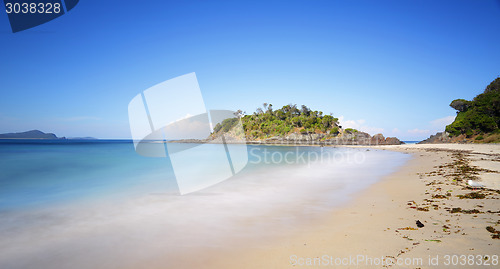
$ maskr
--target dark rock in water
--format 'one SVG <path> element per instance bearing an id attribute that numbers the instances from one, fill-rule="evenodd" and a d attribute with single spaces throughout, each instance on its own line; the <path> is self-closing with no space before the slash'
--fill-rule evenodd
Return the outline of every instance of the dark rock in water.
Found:
<path id="1" fill-rule="evenodd" d="M 420 142 L 417 143 L 420 144 L 428 144 L 447 143 L 451 143 L 451 138 L 450 138 L 448 133 L 446 132 L 439 132 L 434 135 L 432 135 L 428 138 Z"/>
<path id="2" fill-rule="evenodd" d="M 417 227 L 421 228 L 424 227 L 424 224 L 422 223 L 418 220 L 416 222 Z"/>

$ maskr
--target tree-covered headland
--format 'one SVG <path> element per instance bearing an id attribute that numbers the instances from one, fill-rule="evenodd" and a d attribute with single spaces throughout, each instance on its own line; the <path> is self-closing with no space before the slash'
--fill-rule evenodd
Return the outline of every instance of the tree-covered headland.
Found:
<path id="1" fill-rule="evenodd" d="M 453 123 L 445 127 L 451 137 L 463 137 L 466 139 L 472 139 L 476 142 L 500 142 L 500 77 L 498 77 L 487 86 L 483 93 L 479 94 L 471 101 L 461 99 L 457 99 L 451 102 L 450 106 L 456 110 L 457 110 L 457 115 Z"/>
<path id="2" fill-rule="evenodd" d="M 248 115 L 244 112 L 240 110 L 236 111 L 237 118 L 227 119 L 214 127 L 214 133 L 223 132 L 227 132 L 238 122 L 238 118 L 240 118 L 244 129 L 246 138 L 252 140 L 264 139 L 277 136 L 285 136 L 292 133 L 309 134 L 324 134 L 330 137 L 338 136 L 342 132 L 354 133 L 358 130 L 348 128 L 344 131 L 339 124 L 338 119 L 330 114 L 325 115 L 322 111 L 313 110 L 304 105 L 299 107 L 295 104 L 286 105 L 278 109 L 273 109 L 273 104 L 264 103 L 262 107 L 257 108 L 255 112 Z"/>

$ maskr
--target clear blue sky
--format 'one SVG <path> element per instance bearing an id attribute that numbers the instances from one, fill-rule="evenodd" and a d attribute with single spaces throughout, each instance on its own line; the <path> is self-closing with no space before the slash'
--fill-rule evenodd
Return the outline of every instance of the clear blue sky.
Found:
<path id="1" fill-rule="evenodd" d="M 6 13 L 0 14 L 0 133 L 37 129 L 63 136 L 92 136 L 102 138 L 130 138 L 127 107 L 130 100 L 140 92 L 162 81 L 195 71 L 208 109 L 241 109 L 251 113 L 264 102 L 272 103 L 275 108 L 290 103 L 302 104 L 341 117 L 345 126 L 350 126 L 373 133 L 380 132 L 406 140 L 420 140 L 443 128 L 456 113 L 448 105 L 454 98 L 470 99 L 484 90 L 485 86 L 500 74 L 500 3 L 496 1 L 319 1 L 315 0 L 289 1 L 82 1 L 66 15 L 38 27 L 12 35 Z"/>

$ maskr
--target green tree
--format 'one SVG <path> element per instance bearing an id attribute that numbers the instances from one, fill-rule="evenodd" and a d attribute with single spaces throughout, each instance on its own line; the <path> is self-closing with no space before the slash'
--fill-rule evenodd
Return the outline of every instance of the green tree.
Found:
<path id="1" fill-rule="evenodd" d="M 240 116 L 245 133 L 248 138 L 253 139 L 281 135 L 286 135 L 294 131 L 298 128 L 304 133 L 322 132 L 331 135 L 337 135 L 339 131 L 338 123 L 338 119 L 333 117 L 331 113 L 327 115 L 320 111 L 313 110 L 302 104 L 300 111 L 295 104 L 288 104 L 279 109 L 274 110 L 272 104 L 264 103 L 262 107 L 257 108 L 253 114 L 248 115 L 240 110 L 235 114 Z M 215 127 L 213 132 L 223 132 L 231 129 L 233 125 L 237 123 L 236 121 L 228 120 Z"/>
<path id="2" fill-rule="evenodd" d="M 471 102 L 463 99 L 457 99 L 451 102 L 450 106 L 457 110 L 457 115 L 453 123 L 447 126 L 446 125 L 446 130 L 450 135 L 455 136 L 462 134 L 469 136 L 479 133 L 488 133 L 498 131 L 500 124 L 500 76 L 490 83 L 483 92 L 475 97 Z"/>

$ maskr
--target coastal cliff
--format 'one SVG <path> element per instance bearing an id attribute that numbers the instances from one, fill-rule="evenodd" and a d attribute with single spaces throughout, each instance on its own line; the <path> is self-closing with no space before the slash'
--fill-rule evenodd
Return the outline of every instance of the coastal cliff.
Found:
<path id="1" fill-rule="evenodd" d="M 418 144 L 432 144 L 447 143 L 451 143 L 451 138 L 448 133 L 444 132 L 439 132 L 434 135 L 432 135 L 428 138 L 424 140 L 417 143 Z"/>
<path id="2" fill-rule="evenodd" d="M 446 127 L 446 132 L 438 133 L 421 142 L 422 144 L 429 143 L 500 143 L 500 76 L 494 80 L 485 88 L 483 92 L 475 97 L 470 101 L 463 99 L 459 99 L 453 100 L 449 105 L 457 111 L 457 115 L 452 123 Z"/>

